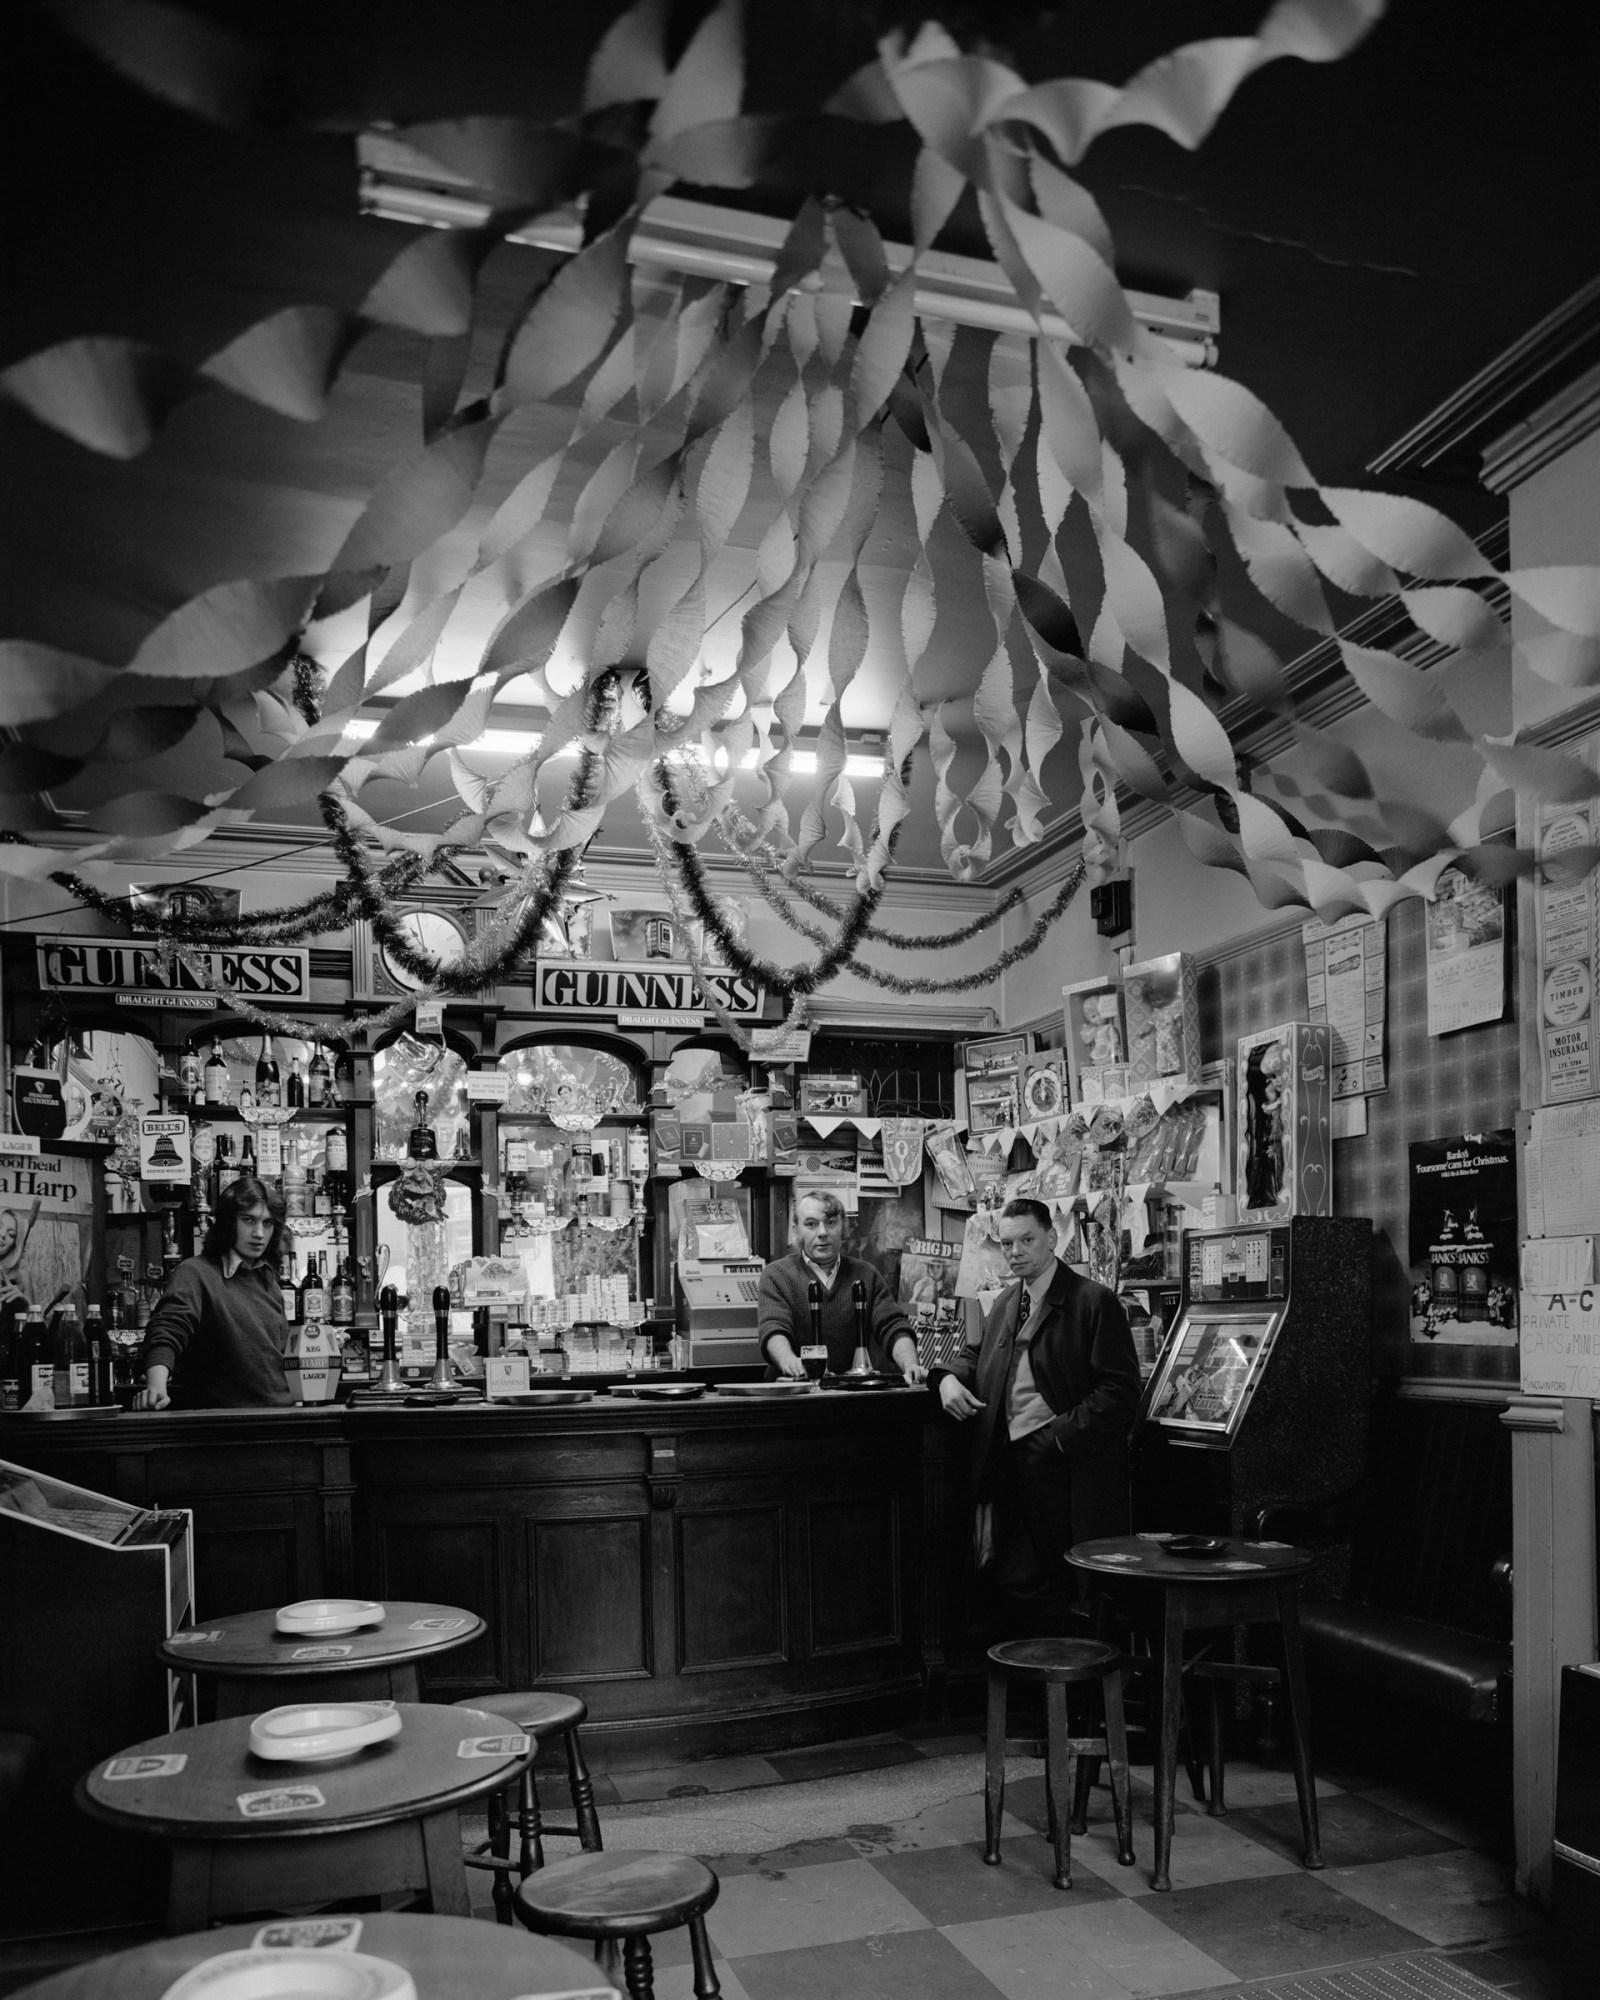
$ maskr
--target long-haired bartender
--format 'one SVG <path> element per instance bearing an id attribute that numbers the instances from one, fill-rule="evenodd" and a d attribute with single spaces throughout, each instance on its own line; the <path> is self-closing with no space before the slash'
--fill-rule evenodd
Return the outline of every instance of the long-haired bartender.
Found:
<path id="1" fill-rule="evenodd" d="M 142 1349 L 144 1387 L 134 1400 L 136 1410 L 285 1406 L 294 1402 L 282 1365 L 288 1330 L 276 1267 L 286 1213 L 283 1195 L 256 1177 L 244 1176 L 222 1189 L 199 1255 L 179 1263 L 149 1320 Z"/>

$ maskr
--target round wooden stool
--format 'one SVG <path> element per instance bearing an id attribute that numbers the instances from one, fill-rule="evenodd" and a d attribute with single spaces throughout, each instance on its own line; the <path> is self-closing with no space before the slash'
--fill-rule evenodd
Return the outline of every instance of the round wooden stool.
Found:
<path id="1" fill-rule="evenodd" d="M 563 1738 L 568 1769 L 569 1787 L 576 1823 L 573 1827 L 544 1824 L 532 1764 L 519 1776 L 514 1798 L 511 1787 L 491 1796 L 488 1809 L 489 1838 L 465 1857 L 467 1866 L 495 1872 L 493 1896 L 497 1920 L 508 1925 L 513 1921 L 509 1875 L 513 1864 L 522 1880 L 545 1865 L 543 1839 L 546 1834 L 577 1838 L 585 1852 L 600 1852 L 604 1846 L 590 1776 L 582 1751 L 579 1730 L 588 1713 L 582 1698 L 555 1691 L 527 1691 L 494 1696 L 496 1714 L 509 1718 L 542 1742 L 558 1734 Z M 509 1856 L 512 1830 L 518 1834 L 518 1858 L 514 1865 Z M 454 1704 L 465 1709 L 477 1706 L 476 1699 Z"/>
<path id="2" fill-rule="evenodd" d="M 720 1884 L 714 1871 L 690 1855 L 637 1851 L 579 1855 L 543 1869 L 517 1886 L 514 1899 L 517 1913 L 529 1928 L 544 1935 L 593 1939 L 596 1958 L 607 1978 L 616 1978 L 619 1942 L 624 1980 L 630 2000 L 654 2000 L 650 1934 L 687 1925 L 693 1960 L 693 1992 L 697 2000 L 715 2000 L 721 1994 L 703 1918 L 718 1896 Z"/>
<path id="3" fill-rule="evenodd" d="M 1122 1657 L 1113 1647 L 1094 1641 L 1049 1637 L 1000 1643 L 989 1648 L 985 1802 L 985 1862 L 998 1866 L 1004 1793 L 1007 1696 L 1011 1678 L 1044 1683 L 1047 1721 L 1047 1801 L 1049 1832 L 1055 1848 L 1055 1887 L 1070 1889 L 1070 1833 L 1086 1831 L 1086 1817 L 1073 1824 L 1071 1804 L 1075 1763 L 1080 1756 L 1105 1757 L 1109 1761 L 1120 1863 L 1133 1864 L 1129 1775 L 1121 1686 Z M 1105 1720 L 1102 1735 L 1069 1736 L 1066 1695 L 1068 1686 L 1097 1682 L 1101 1688 Z"/>

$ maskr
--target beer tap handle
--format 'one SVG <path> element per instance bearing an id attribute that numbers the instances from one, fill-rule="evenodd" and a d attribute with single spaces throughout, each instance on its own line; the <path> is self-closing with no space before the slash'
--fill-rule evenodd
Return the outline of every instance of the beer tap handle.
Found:
<path id="1" fill-rule="evenodd" d="M 379 1303 L 382 1326 L 382 1362 L 377 1387 L 383 1393 L 399 1393 L 404 1387 L 397 1356 L 397 1340 L 399 1307 L 397 1290 L 393 1285 L 382 1288 Z"/>
<path id="2" fill-rule="evenodd" d="M 436 1358 L 430 1385 L 435 1389 L 449 1389 L 454 1386 L 449 1355 L 450 1317 L 451 1295 L 448 1286 L 434 1287 L 432 1295 L 436 1337 Z"/>

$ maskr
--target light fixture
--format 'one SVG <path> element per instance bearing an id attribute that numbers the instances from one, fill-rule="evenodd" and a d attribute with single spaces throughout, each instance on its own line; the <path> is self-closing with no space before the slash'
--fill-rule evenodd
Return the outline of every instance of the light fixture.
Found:
<path id="1" fill-rule="evenodd" d="M 503 728 L 490 728 L 468 743 L 454 747 L 477 754 L 521 756 L 531 753 L 542 740 L 537 732 Z M 881 779 L 885 773 L 883 755 L 868 751 L 849 751 L 846 758 L 845 775 L 854 779 Z M 340 742 L 354 746 L 372 739 L 380 726 L 380 717 L 360 717 L 346 724 Z M 815 749 L 795 748 L 789 769 L 794 776 L 814 776 L 819 766 Z M 751 748 L 740 758 L 740 769 L 754 770 L 760 753 Z M 726 769 L 724 750 L 713 757 L 712 768 L 720 773 Z M 555 754 L 558 758 L 576 755 L 577 745 L 568 745 Z M 681 754 L 701 754 L 698 744 L 685 747 Z M 426 737 L 419 740 L 419 747 L 425 747 L 433 739 Z"/>
<path id="2" fill-rule="evenodd" d="M 522 730 L 494 728 L 484 731 L 469 743 L 455 747 L 489 754 L 515 756 L 525 755 L 536 749 L 541 739 L 539 733 Z M 343 738 L 353 743 L 366 742 L 377 732 L 382 718 L 358 718 L 345 725 Z M 424 746 L 432 740 L 431 736 L 418 740 Z"/>
<path id="3" fill-rule="evenodd" d="M 769 284 L 789 225 L 780 219 L 673 196 L 653 200 L 630 240 L 628 257 L 636 264 L 749 285 Z M 492 211 L 470 182 L 387 132 L 368 130 L 357 137 L 362 212 L 391 220 L 437 227 L 479 227 Z M 922 317 L 1028 335 L 1038 330 L 999 266 L 991 261 L 929 250 L 921 258 L 914 307 Z M 1182 365 L 1199 368 L 1216 366 L 1221 304 L 1216 293 L 1197 288 L 1178 300 L 1128 289 L 1124 294 L 1138 323 L 1167 341 Z M 512 242 L 570 254 L 581 246 L 581 219 L 566 207 L 533 219 L 509 235 Z M 911 262 L 910 247 L 889 242 L 884 246 L 890 270 L 897 273 Z M 1051 339 L 1070 339 L 1070 329 L 1057 315 L 1045 314 L 1042 328 Z"/>

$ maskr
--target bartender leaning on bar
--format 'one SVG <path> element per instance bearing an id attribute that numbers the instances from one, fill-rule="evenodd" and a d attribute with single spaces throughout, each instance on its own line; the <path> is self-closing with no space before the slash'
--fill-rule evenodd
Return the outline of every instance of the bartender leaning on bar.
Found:
<path id="1" fill-rule="evenodd" d="M 814 1282 L 820 1289 L 820 1335 L 828 1350 L 827 1373 L 842 1374 L 850 1368 L 857 1341 L 853 1289 L 857 1282 L 864 1288 L 868 1359 L 875 1372 L 900 1372 L 911 1384 L 926 1380 L 911 1324 L 879 1272 L 865 1261 L 842 1254 L 846 1210 L 833 1194 L 812 1192 L 802 1195 L 795 1204 L 791 1230 L 792 1250 L 764 1269 L 758 1293 L 758 1337 L 771 1374 L 800 1378 L 806 1374 L 799 1350 L 811 1342 L 809 1287 Z"/>
<path id="2" fill-rule="evenodd" d="M 282 1195 L 255 1177 L 245 1176 L 221 1190 L 200 1254 L 179 1264 L 149 1319 L 142 1350 L 145 1384 L 133 1407 L 144 1410 L 284 1406 L 293 1402 L 282 1362 L 288 1331 L 276 1265 L 286 1214 Z"/>

